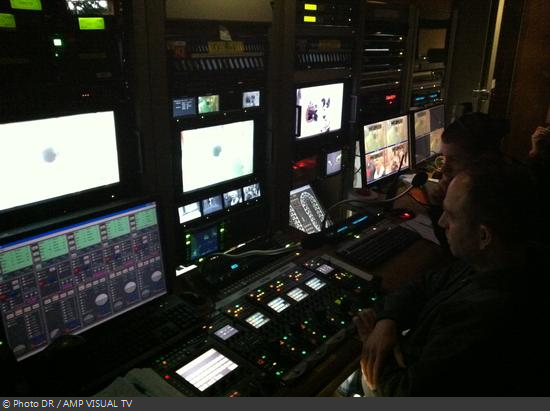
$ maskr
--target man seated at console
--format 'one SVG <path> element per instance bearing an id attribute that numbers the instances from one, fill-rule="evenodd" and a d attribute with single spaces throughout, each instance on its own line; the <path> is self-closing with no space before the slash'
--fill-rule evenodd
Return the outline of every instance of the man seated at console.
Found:
<path id="1" fill-rule="evenodd" d="M 369 309 L 354 318 L 363 346 L 361 366 L 365 396 L 499 396 L 548 394 L 548 383 L 543 381 L 544 369 L 548 367 L 546 326 L 539 321 L 546 316 L 547 310 L 541 276 L 544 271 L 529 269 L 534 264 L 527 245 L 530 226 L 532 187 L 523 170 L 509 164 L 484 162 L 461 172 L 451 182 L 444 200 L 444 211 L 439 223 L 445 230 L 452 254 L 459 259 L 448 267 L 425 275 L 385 298 L 384 309 L 377 313 Z"/>

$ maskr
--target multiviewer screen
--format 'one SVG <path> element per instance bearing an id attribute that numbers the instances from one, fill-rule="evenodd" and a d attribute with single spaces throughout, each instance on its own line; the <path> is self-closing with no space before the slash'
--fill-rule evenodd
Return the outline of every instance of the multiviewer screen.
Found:
<path id="1" fill-rule="evenodd" d="M 147 203 L 137 206 L 92 219 L 82 221 L 0 246 L 0 310 L 8 342 L 17 359 L 23 359 L 42 350 L 54 339 L 63 334 L 76 334 L 93 327 L 167 292 L 155 203 Z"/>
<path id="2" fill-rule="evenodd" d="M 343 91 L 344 87 L 343 83 L 336 83 L 317 86 L 307 87 L 297 89 L 296 94 L 296 105 L 300 107 L 300 117 L 299 121 L 300 127 L 297 131 L 298 138 L 304 138 L 334 131 L 340 130 L 341 126 L 343 105 Z"/>
<path id="3" fill-rule="evenodd" d="M 394 174 L 398 171 L 401 164 L 401 169 L 406 169 L 409 165 L 409 137 L 407 116 L 398 117 L 386 120 L 364 126 L 364 137 L 363 141 L 365 152 L 365 166 L 366 180 L 367 184 L 373 183 L 387 176 Z M 401 158 L 403 158 L 403 162 L 401 163 Z"/>
<path id="4" fill-rule="evenodd" d="M 2 192 L 0 199 L 0 210 L 4 210 L 108 185 L 119 182 L 119 171 L 114 112 L 106 111 L 28 121 L 0 124 L 0 185 Z"/>
<path id="5" fill-rule="evenodd" d="M 441 136 L 443 132 L 445 124 L 445 120 L 444 105 L 439 105 L 420 111 L 414 113 L 414 127 L 415 137 L 414 141 L 415 147 L 415 163 L 417 164 L 441 152 Z"/>
<path id="6" fill-rule="evenodd" d="M 226 181 L 252 174 L 254 158 L 254 120 L 244 121 L 181 131 L 181 160 L 183 191 L 187 192 L 203 188 Z"/>

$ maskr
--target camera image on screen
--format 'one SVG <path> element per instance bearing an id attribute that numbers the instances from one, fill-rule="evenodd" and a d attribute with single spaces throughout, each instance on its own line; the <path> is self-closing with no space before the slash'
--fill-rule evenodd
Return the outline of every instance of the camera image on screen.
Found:
<path id="1" fill-rule="evenodd" d="M 199 114 L 210 113 L 219 111 L 219 95 L 212 95 L 208 96 L 198 96 L 198 108 Z"/>
<path id="2" fill-rule="evenodd" d="M 237 189 L 223 194 L 224 205 L 225 207 L 226 208 L 234 206 L 243 202 L 243 200 L 242 193 L 240 189 Z"/>
<path id="3" fill-rule="evenodd" d="M 208 215 L 214 213 L 223 209 L 222 196 L 220 195 L 216 195 L 218 196 L 211 197 L 202 201 L 202 206 L 204 215 Z"/>
<path id="4" fill-rule="evenodd" d="M 343 101 L 343 83 L 338 83 L 297 89 L 296 94 L 296 105 L 301 107 L 301 125 L 298 138 L 303 138 L 334 131 L 340 130 L 341 124 Z"/>
<path id="5" fill-rule="evenodd" d="M 242 108 L 259 107 L 260 105 L 260 91 L 250 91 L 248 92 L 243 92 L 243 95 Z"/>
<path id="6" fill-rule="evenodd" d="M 244 201 L 252 200 L 253 199 L 261 196 L 260 186 L 258 182 L 249 186 L 243 187 L 244 197 Z"/>
<path id="7" fill-rule="evenodd" d="M 253 170 L 254 136 L 254 124 L 253 120 L 232 123 L 181 131 L 181 152 L 182 184 L 184 192 L 203 188 L 226 181 L 252 174 Z"/>
<path id="8" fill-rule="evenodd" d="M 337 173 L 341 171 L 342 161 L 342 150 L 340 150 L 330 153 L 327 154 L 326 170 L 326 174 L 331 175 Z"/>

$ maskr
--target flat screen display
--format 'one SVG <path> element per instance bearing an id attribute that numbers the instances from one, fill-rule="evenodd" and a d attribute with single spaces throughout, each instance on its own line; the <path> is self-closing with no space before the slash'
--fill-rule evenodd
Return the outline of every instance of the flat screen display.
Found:
<path id="1" fill-rule="evenodd" d="M 98 217 L 85 217 L 77 221 L 71 220 L 64 226 L 32 234 L 13 242 L 0 245 L 0 311 L 7 341 L 17 359 L 22 360 L 46 348 L 55 338 L 65 334 L 77 334 L 101 324 L 166 293 L 166 284 L 156 206 L 152 201 L 113 212 L 107 212 Z"/>
<path id="2" fill-rule="evenodd" d="M 259 183 L 256 183 L 251 185 L 243 187 L 244 201 L 252 200 L 261 196 L 261 192 Z"/>
<path id="3" fill-rule="evenodd" d="M 241 189 L 236 189 L 223 194 L 223 199 L 225 208 L 228 208 L 234 206 L 243 202 L 243 197 Z"/>
<path id="4" fill-rule="evenodd" d="M 260 105 L 260 91 L 246 91 L 248 92 L 243 92 L 243 97 L 242 106 L 243 110 L 244 108 L 259 107 Z"/>
<path id="5" fill-rule="evenodd" d="M 197 108 L 196 99 L 193 97 L 183 97 L 177 98 L 172 100 L 173 116 L 175 118 L 179 117 L 192 116 L 197 114 Z"/>
<path id="6" fill-rule="evenodd" d="M 252 174 L 254 161 L 254 120 L 243 121 L 182 131 L 180 136 L 181 140 L 181 159 L 183 192 L 187 192 L 200 189 L 230 180 Z"/>
<path id="7" fill-rule="evenodd" d="M 200 218 L 202 215 L 200 208 L 199 202 L 194 202 L 178 208 L 179 220 L 180 224 L 191 221 L 195 219 Z"/>
<path id="8" fill-rule="evenodd" d="M 203 114 L 207 113 L 218 112 L 219 110 L 219 95 L 210 95 L 206 96 L 198 96 L 198 110 L 199 114 Z"/>
<path id="9" fill-rule="evenodd" d="M 202 207 L 204 215 L 208 215 L 219 211 L 223 209 L 222 195 L 218 195 L 202 200 Z"/>
<path id="10" fill-rule="evenodd" d="M 219 250 L 218 239 L 218 233 L 216 225 L 208 228 L 198 231 L 192 234 L 189 240 L 190 242 L 190 255 L 192 260 L 194 260 L 217 251 Z"/>
<path id="11" fill-rule="evenodd" d="M 176 373 L 200 391 L 204 391 L 230 373 L 238 367 L 238 365 L 222 354 L 213 348 L 211 349 L 177 370 Z"/>
<path id="12" fill-rule="evenodd" d="M 443 105 L 438 105 L 425 110 L 422 110 L 414 113 L 414 135 L 415 133 L 414 143 L 415 163 L 417 164 L 428 159 L 433 156 L 441 153 L 441 138 L 445 125 L 445 114 Z"/>
<path id="13" fill-rule="evenodd" d="M 326 175 L 332 175 L 340 172 L 342 167 L 342 150 L 338 150 L 327 154 L 326 163 Z"/>
<path id="14" fill-rule="evenodd" d="M 0 199 L 0 210 L 5 210 L 113 184 L 120 181 L 114 112 L 106 111 L 12 123 L 0 124 L 0 185 L 2 192 Z"/>
<path id="15" fill-rule="evenodd" d="M 408 168 L 410 163 L 408 120 L 407 116 L 402 116 L 363 126 L 364 133 L 363 140 L 363 144 L 365 152 L 365 173 L 367 184 L 373 183 L 387 176 L 394 174 L 399 171 L 400 163 L 402 170 Z"/>
<path id="16" fill-rule="evenodd" d="M 300 109 L 299 128 L 297 131 L 297 138 L 304 138 L 339 130 L 341 129 L 343 104 L 343 99 L 344 83 L 336 83 L 317 86 L 306 87 L 297 89 L 296 94 L 296 104 Z"/>
<path id="17" fill-rule="evenodd" d="M 290 192 L 289 212 L 289 225 L 308 234 L 315 233 L 321 231 L 321 227 L 325 214 L 324 209 L 317 198 L 311 186 L 307 185 L 302 187 L 295 189 Z"/>

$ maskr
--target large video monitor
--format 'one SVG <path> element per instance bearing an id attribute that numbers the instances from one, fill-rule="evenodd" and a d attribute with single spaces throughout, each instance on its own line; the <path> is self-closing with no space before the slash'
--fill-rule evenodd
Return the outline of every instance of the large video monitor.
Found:
<path id="1" fill-rule="evenodd" d="M 316 86 L 303 87 L 296 90 L 296 104 L 298 108 L 296 132 L 297 139 L 301 139 L 340 130 L 342 125 L 343 98 L 344 88 L 344 83 L 335 83 Z"/>
<path id="2" fill-rule="evenodd" d="M 2 193 L 0 197 L 0 211 L 114 184 L 119 182 L 119 168 L 114 111 L 102 111 L 18 122 L 0 124 L 0 185 Z"/>
<path id="3" fill-rule="evenodd" d="M 247 120 L 181 131 L 181 163 L 183 192 L 186 193 L 252 174 L 254 169 L 254 120 Z"/>
<path id="4" fill-rule="evenodd" d="M 88 214 L 84 217 L 68 220 L 60 225 L 51 225 L 43 230 L 24 231 L 16 237 L 0 243 L 0 304 L 1 318 L 8 344 L 19 361 L 44 349 L 57 337 L 63 334 L 77 334 L 96 326 L 167 293 L 156 207 L 155 202 L 144 202 L 110 209 L 99 214 Z"/>
<path id="5" fill-rule="evenodd" d="M 418 164 L 441 152 L 441 138 L 445 125 L 445 116 L 444 105 L 437 105 L 424 110 L 418 111 L 413 114 L 414 120 L 414 143 L 413 148 L 415 159 L 415 164 Z"/>
<path id="6" fill-rule="evenodd" d="M 362 150 L 364 156 L 361 169 L 362 168 L 364 175 L 364 180 L 367 185 L 373 184 L 386 177 L 394 174 L 401 170 L 407 169 L 410 163 L 409 140 L 408 120 L 407 116 L 400 116 L 375 123 L 364 125 L 363 129 Z"/>

